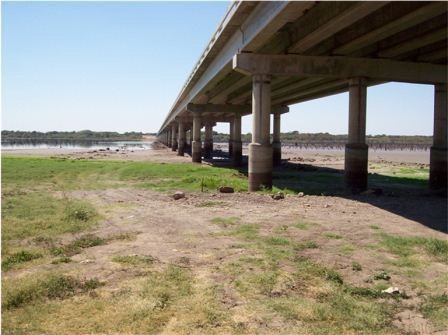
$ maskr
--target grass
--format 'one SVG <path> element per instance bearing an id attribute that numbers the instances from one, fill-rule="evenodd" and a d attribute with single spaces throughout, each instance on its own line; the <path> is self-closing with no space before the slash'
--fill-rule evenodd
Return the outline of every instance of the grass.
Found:
<path id="1" fill-rule="evenodd" d="M 382 293 L 380 287 L 356 287 L 344 282 L 343 276 L 336 270 L 314 262 L 299 253 L 307 248 L 319 248 L 314 241 L 298 241 L 287 235 L 288 230 L 284 230 L 285 236 L 267 236 L 260 233 L 260 226 L 246 224 L 233 227 L 228 234 L 251 242 L 252 257 L 241 257 L 236 261 L 229 262 L 222 270 L 231 277 L 234 288 L 247 304 L 246 309 L 252 311 L 256 310 L 259 317 L 267 317 L 273 314 L 282 318 L 282 325 L 287 329 L 297 330 L 297 321 L 300 325 L 300 332 L 308 334 L 343 334 L 347 333 L 388 334 L 399 333 L 392 325 L 394 311 L 400 299 L 406 298 L 405 294 L 394 297 Z M 355 265 L 357 272 L 361 268 Z"/>
<path id="2" fill-rule="evenodd" d="M 238 223 L 240 219 L 237 217 L 215 217 L 211 219 L 211 222 L 215 224 L 220 225 L 225 227 L 232 226 Z"/>
<path id="3" fill-rule="evenodd" d="M 448 328 L 448 296 L 445 292 L 444 294 L 434 295 L 428 296 L 423 303 L 420 308 L 421 313 L 426 317 L 432 321 L 435 326 L 441 330 Z"/>
<path id="4" fill-rule="evenodd" d="M 326 237 L 330 239 L 341 239 L 344 238 L 340 235 L 335 233 L 327 232 L 326 233 L 322 234 Z"/>
<path id="5" fill-rule="evenodd" d="M 445 264 L 448 264 L 448 241 L 434 238 L 422 237 L 405 237 L 393 235 L 382 232 L 379 233 L 380 241 L 380 247 L 381 247 L 405 260 L 409 259 L 421 251 L 425 252 L 427 256 Z"/>
<path id="6" fill-rule="evenodd" d="M 19 240 L 31 237 L 50 237 L 65 233 L 76 233 L 91 228 L 97 223 L 99 216 L 94 207 L 87 202 L 73 199 L 60 198 L 56 198 L 48 194 L 39 192 L 29 192 L 31 193 L 10 195 L 3 196 L 2 205 L 2 242 L 7 244 L 10 240 Z"/>
<path id="7" fill-rule="evenodd" d="M 84 293 L 93 290 L 103 284 L 96 279 L 80 280 L 71 276 L 56 274 L 49 274 L 38 278 L 34 277 L 19 279 L 7 279 L 4 283 L 2 291 L 3 291 L 2 307 L 8 310 L 32 303 L 37 300 L 48 299 L 62 299 L 70 297 L 76 294 Z"/>
<path id="8" fill-rule="evenodd" d="M 122 265 L 137 266 L 151 265 L 155 262 L 155 258 L 151 256 L 141 255 L 126 255 L 124 256 L 113 256 L 112 261 L 122 264 Z"/>
<path id="9" fill-rule="evenodd" d="M 92 247 L 107 244 L 108 240 L 97 236 L 92 234 L 86 234 L 78 238 L 67 244 L 60 246 L 51 248 L 50 251 L 52 255 L 57 256 L 62 256 L 69 257 L 74 255 L 80 253 L 82 249 L 88 248 Z"/>
<path id="10" fill-rule="evenodd" d="M 8 256 L 6 256 L 6 259 L 2 260 L 2 267 L 3 271 L 7 271 L 19 264 L 31 261 L 42 257 L 42 254 L 37 252 L 33 252 L 25 250 L 23 250 L 16 253 L 14 253 Z"/>

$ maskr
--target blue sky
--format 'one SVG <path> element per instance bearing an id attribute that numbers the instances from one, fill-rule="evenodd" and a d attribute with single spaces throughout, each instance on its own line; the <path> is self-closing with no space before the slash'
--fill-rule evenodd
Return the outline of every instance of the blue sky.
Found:
<path id="1" fill-rule="evenodd" d="M 225 13 L 229 2 L 2 2 L 2 129 L 47 131 L 52 130 L 99 130 L 156 132 L 160 126 L 192 69 Z M 367 134 L 411 134 L 432 135 L 433 115 L 433 86 L 392 83 L 368 88 Z M 290 113 L 283 116 L 282 131 L 347 133 L 348 94 L 339 95 L 290 106 Z M 243 132 L 250 132 L 251 116 L 243 118 Z M 218 124 L 215 130 L 228 132 L 228 125 Z"/>

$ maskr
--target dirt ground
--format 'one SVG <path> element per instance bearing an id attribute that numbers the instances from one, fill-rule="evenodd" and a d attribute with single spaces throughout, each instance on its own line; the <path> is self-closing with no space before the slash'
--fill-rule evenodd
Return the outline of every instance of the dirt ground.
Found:
<path id="1" fill-rule="evenodd" d="M 250 250 L 237 247 L 238 239 L 220 234 L 227 227 L 211 223 L 213 218 L 238 218 L 238 222 L 260 224 L 262 234 L 270 235 L 286 227 L 290 238 L 315 241 L 319 247 L 302 251 L 302 255 L 339 271 L 346 282 L 365 287 L 369 276 L 385 268 L 388 261 L 393 261 L 395 256 L 383 250 L 372 250 L 372 245 L 378 244 L 377 230 L 402 237 L 421 236 L 446 239 L 447 235 L 424 226 L 425 220 L 443 220 L 443 211 L 438 210 L 446 205 L 446 199 L 430 197 L 389 198 L 366 194 L 355 197 L 308 196 L 287 195 L 285 199 L 276 201 L 267 194 L 245 193 L 223 194 L 215 192 L 187 193 L 185 199 L 175 200 L 169 194 L 151 191 L 122 188 L 98 191 L 77 191 L 69 194 L 75 198 L 86 199 L 98 207 L 106 219 L 91 233 L 105 237 L 120 233 L 135 233 L 135 239 L 119 241 L 86 249 L 80 254 L 73 256 L 73 262 L 59 265 L 64 272 L 75 271 L 86 277 L 97 277 L 108 282 L 108 287 L 114 290 L 114 285 L 133 274 L 120 270 L 120 266 L 110 260 L 117 255 L 147 255 L 155 258 L 160 264 L 173 263 L 186 266 L 211 281 L 223 281 L 212 269 L 225 266 L 229 261 L 250 254 Z M 62 149 L 31 151 L 35 155 L 55 155 L 76 158 L 148 160 L 158 162 L 190 162 L 190 156 L 180 157 L 169 149 L 156 143 L 153 150 L 125 151 L 116 152 L 80 150 L 75 152 Z M 392 276 L 391 286 L 398 287 L 409 295 L 408 308 L 399 312 L 393 323 L 405 331 L 421 334 L 448 334 L 448 331 L 436 331 L 415 308 L 422 301 L 411 278 L 397 274 Z M 342 168 L 344 155 L 340 152 L 301 152 L 291 149 L 286 149 L 283 157 L 312 164 Z M 447 267 L 441 263 L 432 263 L 423 271 L 429 285 L 437 278 L 447 273 Z M 9 271 L 4 277 L 19 277 L 54 265 L 47 264 L 21 270 Z M 401 159 L 399 155 L 381 153 L 370 159 L 374 161 L 396 161 Z M 427 164 L 424 152 L 419 157 L 413 153 L 408 155 L 407 164 Z M 236 308 L 243 303 L 233 296 L 228 296 L 230 308 Z M 299 220 L 308 224 L 308 229 L 288 229 Z M 353 271 L 351 264 L 355 261 L 363 265 L 362 273 Z M 20 154 L 31 154 L 28 150 Z M 67 240 L 75 238 L 67 235 Z"/>

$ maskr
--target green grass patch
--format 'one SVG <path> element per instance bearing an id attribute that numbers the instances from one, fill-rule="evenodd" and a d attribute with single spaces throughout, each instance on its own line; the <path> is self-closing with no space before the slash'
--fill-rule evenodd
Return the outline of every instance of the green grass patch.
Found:
<path id="1" fill-rule="evenodd" d="M 43 257 L 41 253 L 28 251 L 27 250 L 23 250 L 16 253 L 6 256 L 4 260 L 2 260 L 2 267 L 3 271 L 7 271 L 19 264 L 27 262 Z"/>
<path id="2" fill-rule="evenodd" d="M 236 217 L 215 217 L 211 219 L 211 222 L 215 224 L 224 226 L 225 227 L 232 226 L 236 224 L 240 221 L 240 218 Z"/>
<path id="3" fill-rule="evenodd" d="M 108 240 L 97 236 L 92 234 L 87 234 L 80 237 L 65 245 L 54 247 L 50 249 L 51 254 L 55 256 L 62 256 L 69 257 L 74 255 L 80 253 L 82 249 L 88 248 L 92 247 L 107 244 Z"/>
<path id="4" fill-rule="evenodd" d="M 151 256 L 141 255 L 126 255 L 122 256 L 114 256 L 112 259 L 113 262 L 116 262 L 125 265 L 134 266 L 151 265 L 155 262 L 155 258 Z"/>
<path id="5" fill-rule="evenodd" d="M 441 330 L 448 328 L 448 296 L 445 292 L 444 294 L 428 296 L 423 303 L 420 308 L 421 313 L 426 317 L 431 320 L 433 324 Z"/>
<path id="6" fill-rule="evenodd" d="M 298 222 L 293 225 L 293 227 L 294 227 L 301 230 L 307 230 L 309 228 L 309 224 L 304 222 Z"/>
<path id="7" fill-rule="evenodd" d="M 47 194 L 39 192 L 32 192 L 24 194 L 7 196 L 2 199 L 2 242 L 7 244 L 8 241 L 15 240 L 22 240 L 26 238 L 39 236 L 46 238 L 65 233 L 76 233 L 91 228 L 97 223 L 99 216 L 93 206 L 84 201 L 62 198 L 56 198 Z"/>
<path id="8" fill-rule="evenodd" d="M 222 201 L 205 201 L 198 204 L 195 204 L 195 207 L 203 208 L 216 207 L 222 207 L 227 206 L 227 203 Z"/>
<path id="9" fill-rule="evenodd" d="M 380 233 L 379 236 L 381 239 L 380 246 L 392 253 L 404 258 L 408 258 L 418 253 L 418 251 L 424 251 L 429 256 L 443 263 L 448 264 L 448 241 L 434 238 L 420 237 L 405 237 L 393 235 L 385 233 Z"/>
<path id="10" fill-rule="evenodd" d="M 63 299 L 78 294 L 93 290 L 103 284 L 96 279 L 80 280 L 71 276 L 56 274 L 48 274 L 48 275 L 37 277 L 29 277 L 18 279 L 8 279 L 4 281 L 3 292 L 2 307 L 6 309 L 16 308 L 30 304 L 34 301 L 41 300 L 45 298 L 50 299 Z"/>
<path id="11" fill-rule="evenodd" d="M 327 232 L 328 233 L 324 233 L 323 235 L 328 238 L 331 239 L 340 239 L 344 238 L 340 235 L 335 233 Z"/>
<path id="12" fill-rule="evenodd" d="M 264 242 L 268 245 L 276 245 L 280 246 L 285 245 L 289 245 L 290 243 L 290 241 L 286 238 L 278 236 L 269 236 L 271 237 L 266 237 L 264 238 Z"/>

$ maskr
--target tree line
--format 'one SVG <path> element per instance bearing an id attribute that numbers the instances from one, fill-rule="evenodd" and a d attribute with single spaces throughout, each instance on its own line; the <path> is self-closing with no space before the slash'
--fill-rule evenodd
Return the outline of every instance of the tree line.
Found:
<path id="1" fill-rule="evenodd" d="M 51 131 L 47 132 L 29 131 L 18 131 L 2 130 L 1 134 L 2 138 L 2 141 L 15 140 L 43 140 L 41 141 L 50 140 L 85 140 L 94 141 L 117 140 L 142 140 L 143 132 L 128 132 L 122 133 L 106 131 L 93 131 L 89 130 L 73 131 Z"/>

